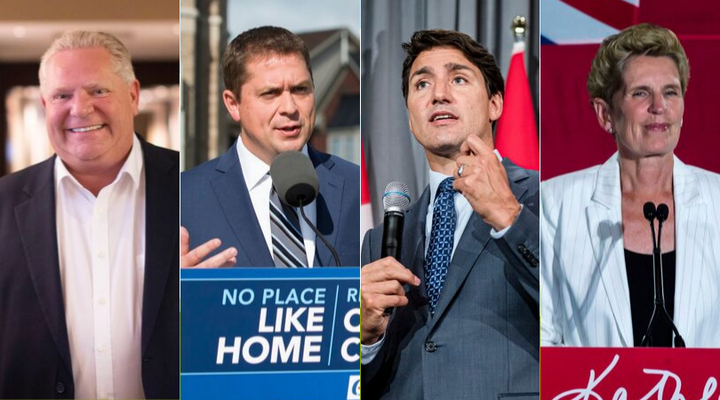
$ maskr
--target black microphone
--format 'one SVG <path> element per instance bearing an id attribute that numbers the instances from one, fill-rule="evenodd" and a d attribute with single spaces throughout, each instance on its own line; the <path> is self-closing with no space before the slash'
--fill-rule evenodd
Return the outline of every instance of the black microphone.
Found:
<path id="1" fill-rule="evenodd" d="M 684 348 L 685 344 L 677 328 L 669 315 L 665 306 L 663 274 L 662 270 L 661 235 L 663 222 L 666 221 L 669 215 L 669 209 L 667 205 L 662 203 L 656 207 L 651 201 L 644 204 L 643 211 L 645 218 L 650 222 L 653 245 L 653 264 L 654 286 L 654 302 L 652 314 L 646 332 L 641 341 L 641 347 L 647 347 L 652 346 L 652 335 L 654 328 L 659 321 L 658 314 L 665 320 L 672 329 L 675 335 L 674 343 L 676 348 Z M 655 217 L 658 219 L 658 235 L 657 242 L 655 238 L 654 221 Z"/>
<path id="2" fill-rule="evenodd" d="M 656 217 L 656 205 L 652 202 L 646 202 L 643 207 L 643 211 L 644 217 L 648 220 L 650 224 L 651 232 L 653 247 L 653 253 L 657 245 L 656 241 L 654 225 L 654 220 Z M 654 265 L 654 260 L 653 263 Z"/>
<path id="3" fill-rule="evenodd" d="M 319 185 L 319 181 L 315 170 L 310 159 L 300 152 L 294 151 L 287 151 L 277 155 L 274 159 L 270 167 L 270 173 L 274 186 L 279 198 L 285 203 L 292 207 L 300 208 L 302 217 L 315 233 L 332 253 L 336 266 L 340 266 L 339 257 L 335 249 L 327 240 L 317 228 L 307 217 L 304 211 L 304 207 L 312 202 L 317 196 Z"/>
<path id="4" fill-rule="evenodd" d="M 410 204 L 410 199 L 407 186 L 404 182 L 391 181 L 386 187 L 383 196 L 383 206 L 385 212 L 383 226 L 383 234 L 381 246 L 381 258 L 389 256 L 399 260 L 401 256 L 403 231 L 404 225 L 404 215 Z M 383 315 L 388 315 L 392 314 L 393 308 L 386 308 Z"/>
<path id="5" fill-rule="evenodd" d="M 408 188 L 406 184 L 402 182 L 392 181 L 386 187 L 383 196 L 384 217 L 383 228 L 383 234 L 381 250 L 381 258 L 389 256 L 399 260 L 401 255 L 403 228 L 404 226 L 404 215 L 410 204 L 410 198 L 408 194 Z"/>
<path id="6" fill-rule="evenodd" d="M 659 284 L 660 292 L 659 305 L 662 311 L 661 315 L 665 321 L 669 324 L 675 334 L 674 343 L 676 348 L 684 348 L 686 347 L 685 343 L 672 319 L 669 314 L 666 308 L 664 294 L 664 286 L 661 251 L 661 235 L 663 223 L 666 221 L 669 215 L 669 208 L 666 204 L 662 203 L 657 206 L 656 216 L 659 224 L 658 231 L 657 247 L 658 259 L 659 261 L 657 270 L 659 277 Z M 657 284 L 657 277 L 656 279 L 656 286 Z"/>

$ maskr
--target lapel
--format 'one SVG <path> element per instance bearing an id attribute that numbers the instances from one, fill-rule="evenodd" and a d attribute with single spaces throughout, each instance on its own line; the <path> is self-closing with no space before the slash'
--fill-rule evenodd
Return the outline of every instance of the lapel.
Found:
<path id="1" fill-rule="evenodd" d="M 15 206 L 14 213 L 32 281 L 47 324 L 59 353 L 67 369 L 72 371 L 61 281 L 59 271 L 59 263 L 57 241 L 56 212 L 54 182 L 55 156 L 37 166 L 37 172 L 26 183 L 23 189 L 28 198 L 27 202 Z"/>
<path id="2" fill-rule="evenodd" d="M 698 269 L 707 267 L 703 257 L 711 244 L 707 242 L 707 232 L 700 221 L 708 221 L 707 206 L 706 202 L 702 195 L 697 175 L 676 157 L 674 157 L 673 180 L 673 193 L 675 204 L 676 274 L 675 299 L 666 299 L 666 302 L 674 301 L 674 320 L 680 332 L 685 338 L 689 346 L 694 345 L 691 341 L 695 336 L 693 330 L 697 323 L 695 319 L 698 308 L 698 298 L 701 294 L 702 277 L 707 275 Z"/>
<path id="3" fill-rule="evenodd" d="M 424 269 L 424 257 L 425 227 L 428 207 L 430 199 L 430 190 L 427 186 L 418 200 L 406 213 L 403 230 L 403 242 L 401 252 L 401 256 L 402 264 L 420 278 L 422 293 L 425 294 Z"/>
<path id="4" fill-rule="evenodd" d="M 172 263 L 177 262 L 178 236 L 171 234 L 179 223 L 177 208 L 179 207 L 178 164 L 157 148 L 141 140 L 145 170 L 146 186 L 146 240 L 145 273 L 143 293 L 142 334 L 142 349 L 145 350 L 154 328 L 168 284 L 168 277 L 178 267 Z"/>
<path id="5" fill-rule="evenodd" d="M 315 201 L 316 209 L 316 222 L 318 230 L 322 233 L 333 247 L 337 248 L 338 234 L 340 231 L 339 227 L 342 222 L 340 218 L 342 206 L 342 196 L 344 184 L 344 178 L 331 171 L 335 164 L 329 155 L 321 153 L 317 151 L 308 145 L 308 155 L 314 166 L 319 180 L 319 192 Z M 329 266 L 335 264 L 331 252 L 322 241 L 315 240 L 316 245 L 315 260 L 315 266 Z"/>
<path id="6" fill-rule="evenodd" d="M 611 308 L 614 320 L 617 326 L 621 341 L 624 346 L 632 346 L 633 341 L 629 294 L 626 271 L 622 227 L 622 203 L 618 160 L 616 153 L 599 168 L 591 201 L 586 210 L 588 233 L 593 249 L 595 265 L 600 271 L 587 271 L 595 273 L 599 272 L 603 289 Z"/>
<path id="7" fill-rule="evenodd" d="M 490 234 L 492 228 L 482 220 L 478 214 L 473 212 L 453 255 L 434 316 L 430 320 L 429 331 L 430 333 L 446 311 L 449 305 L 458 293 L 471 271 L 479 262 L 480 255 L 492 238 Z M 525 170 L 514 165 L 509 159 L 505 158 L 503 164 L 506 170 L 510 187 L 516 198 L 521 202 L 528 188 L 518 183 L 530 177 Z"/>
<path id="8" fill-rule="evenodd" d="M 429 310 L 424 276 L 425 236 L 425 227 L 428 207 L 430 200 L 430 190 L 427 186 L 419 198 L 406 213 L 403 231 L 403 239 L 400 259 L 402 264 L 421 280 L 420 288 L 415 289 L 412 286 L 406 287 L 407 293 L 410 303 L 416 305 L 416 314 L 425 324 L 429 318 Z M 378 258 L 380 253 L 378 250 Z"/>
<path id="9" fill-rule="evenodd" d="M 237 144 L 234 144 L 220 159 L 216 167 L 217 174 L 211 178 L 210 184 L 218 200 L 231 228 L 237 239 L 238 243 L 237 248 L 238 252 L 242 252 L 249 261 L 249 265 L 260 266 L 274 266 L 273 259 L 265 241 L 247 189 L 236 149 Z"/>

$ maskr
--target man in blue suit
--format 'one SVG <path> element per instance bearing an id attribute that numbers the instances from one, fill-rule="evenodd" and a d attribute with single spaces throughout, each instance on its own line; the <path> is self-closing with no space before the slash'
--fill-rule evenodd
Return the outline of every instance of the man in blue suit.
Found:
<path id="1" fill-rule="evenodd" d="M 408 108 L 410 129 L 425 150 L 429 166 L 429 186 L 405 215 L 402 252 L 399 259 L 381 258 L 382 226 L 365 235 L 362 254 L 361 320 L 362 388 L 363 399 L 468 399 L 537 398 L 539 394 L 538 267 L 538 173 L 522 169 L 493 151 L 492 125 L 502 114 L 504 80 L 492 54 L 468 36 L 454 31 L 432 30 L 416 32 L 409 43 L 402 44 L 407 56 L 403 65 L 403 93 Z"/>
<path id="2" fill-rule="evenodd" d="M 225 87 L 223 101 L 232 118 L 241 125 L 240 137 L 227 153 L 182 174 L 181 263 L 183 267 L 251 266 L 258 267 L 336 266 L 329 248 L 315 237 L 315 233 L 305 221 L 297 216 L 298 211 L 278 203 L 268 168 L 275 157 L 283 151 L 300 151 L 310 158 L 319 178 L 319 193 L 314 202 L 304 208 L 308 218 L 337 250 L 341 266 L 359 266 L 359 167 L 334 156 L 324 154 L 307 145 L 315 124 L 315 104 L 314 87 L 309 54 L 306 46 L 300 38 L 283 28 L 261 27 L 243 32 L 229 44 L 223 56 L 223 72 Z"/>
<path id="3" fill-rule="evenodd" d="M 0 398 L 46 399 L 51 398 L 179 398 L 179 336 L 178 249 L 179 153 L 153 146 L 133 132 L 133 118 L 138 112 L 139 88 L 127 49 L 115 37 L 101 32 L 71 31 L 56 39 L 41 60 L 39 79 L 49 138 L 56 154 L 46 161 L 0 179 L 0 377 Z"/>

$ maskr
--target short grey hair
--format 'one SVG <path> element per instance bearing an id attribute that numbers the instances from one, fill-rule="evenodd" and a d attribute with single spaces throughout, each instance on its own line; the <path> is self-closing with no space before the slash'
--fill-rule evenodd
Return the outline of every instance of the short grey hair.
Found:
<path id="1" fill-rule="evenodd" d="M 108 33 L 91 31 L 73 30 L 64 33 L 54 41 L 44 54 L 41 59 L 39 71 L 39 78 L 41 89 L 45 80 L 46 66 L 49 60 L 57 53 L 64 50 L 91 48 L 103 48 L 107 50 L 110 56 L 114 71 L 119 78 L 124 82 L 129 85 L 136 80 L 133 68 L 130 53 L 120 40 Z"/>

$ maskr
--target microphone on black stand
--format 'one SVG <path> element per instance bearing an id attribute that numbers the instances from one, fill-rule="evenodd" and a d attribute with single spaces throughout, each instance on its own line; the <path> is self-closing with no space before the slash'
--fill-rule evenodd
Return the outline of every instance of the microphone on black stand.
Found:
<path id="1" fill-rule="evenodd" d="M 304 211 L 304 207 L 312 202 L 317 196 L 319 185 L 319 181 L 317 175 L 310 159 L 301 153 L 296 151 L 287 151 L 277 155 L 274 159 L 270 167 L 270 173 L 274 186 L 279 198 L 284 202 L 292 207 L 300 208 L 301 215 L 306 222 L 331 252 L 337 267 L 340 267 L 339 257 L 335 249 L 327 240 L 317 228 L 307 217 Z"/>
<path id="2" fill-rule="evenodd" d="M 676 348 L 684 348 L 685 344 L 677 328 L 669 315 L 665 306 L 663 273 L 662 268 L 661 238 L 662 226 L 669 216 L 669 209 L 667 205 L 662 203 L 656 208 L 653 202 L 648 202 L 644 204 L 643 210 L 645 218 L 650 222 L 653 245 L 653 264 L 654 286 L 654 300 L 653 311 L 645 334 L 641 342 L 641 347 L 652 347 L 652 333 L 659 320 L 658 315 L 659 313 L 672 329 L 675 335 L 674 343 Z M 655 218 L 659 219 L 657 243 L 655 238 L 654 221 Z"/>
<path id="3" fill-rule="evenodd" d="M 381 245 L 381 258 L 389 256 L 399 260 L 401 256 L 403 230 L 404 226 L 404 215 L 410 204 L 410 199 L 407 186 L 404 182 L 391 181 L 386 187 L 383 196 L 383 205 L 385 212 L 383 226 L 383 235 Z M 392 313 L 393 308 L 387 308 L 384 314 L 388 315 Z"/>

